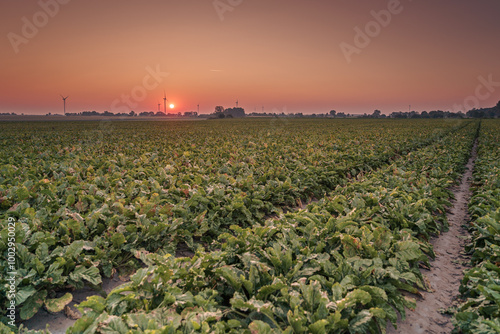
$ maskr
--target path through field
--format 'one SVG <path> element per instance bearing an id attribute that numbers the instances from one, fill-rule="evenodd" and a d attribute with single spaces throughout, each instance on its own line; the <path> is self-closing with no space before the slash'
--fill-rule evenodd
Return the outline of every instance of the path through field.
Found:
<path id="1" fill-rule="evenodd" d="M 404 322 L 399 321 L 397 330 L 389 323 L 387 334 L 399 333 L 403 334 L 422 333 L 451 333 L 453 326 L 451 322 L 451 316 L 442 313 L 455 302 L 460 284 L 468 257 L 464 253 L 464 245 L 468 232 L 462 226 L 468 220 L 468 203 L 471 196 L 470 187 L 474 165 L 477 154 L 477 141 L 473 148 L 471 156 L 466 167 L 466 171 L 463 175 L 459 185 L 453 189 L 455 198 L 452 202 L 453 206 L 448 214 L 449 231 L 432 240 L 433 247 L 437 258 L 431 262 L 432 266 L 430 270 L 421 270 L 428 280 L 433 292 L 421 291 L 422 297 L 417 302 L 416 311 L 407 311 L 407 316 Z"/>

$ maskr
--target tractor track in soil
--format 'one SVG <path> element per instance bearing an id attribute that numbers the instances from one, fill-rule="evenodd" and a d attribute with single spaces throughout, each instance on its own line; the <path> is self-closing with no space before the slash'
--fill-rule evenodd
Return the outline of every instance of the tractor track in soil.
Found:
<path id="1" fill-rule="evenodd" d="M 431 292 L 421 291 L 421 297 L 417 297 L 417 306 L 415 310 L 408 310 L 404 321 L 398 320 L 397 329 L 388 323 L 387 334 L 413 334 L 428 333 L 433 334 L 450 333 L 453 329 L 452 316 L 443 312 L 457 303 L 460 283 L 469 258 L 464 252 L 464 246 L 469 235 L 468 231 L 463 226 L 469 220 L 468 205 L 472 193 L 470 189 L 474 165 L 477 155 L 477 138 L 459 185 L 452 188 L 454 199 L 447 215 L 449 226 L 449 231 L 443 233 L 439 236 L 431 240 L 436 257 L 431 263 L 431 270 L 421 269 L 421 271 L 428 280 Z"/>

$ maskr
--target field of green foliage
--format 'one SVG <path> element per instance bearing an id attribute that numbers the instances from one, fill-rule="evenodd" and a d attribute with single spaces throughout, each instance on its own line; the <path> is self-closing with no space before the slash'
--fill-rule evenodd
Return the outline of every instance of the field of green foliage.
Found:
<path id="1" fill-rule="evenodd" d="M 2 123 L 0 139 L 0 333 L 11 333 L 9 306 L 15 304 L 16 326 L 35 315 L 41 308 L 57 313 L 73 300 L 72 291 L 87 286 L 98 288 L 104 277 L 132 274 L 131 280 L 105 296 L 93 296 L 78 306 L 83 315 L 68 333 L 379 333 L 415 302 L 404 293 L 428 288 L 418 268 L 434 256 L 429 237 L 447 228 L 445 209 L 452 195 L 449 189 L 462 173 L 480 129 L 480 167 L 475 171 L 476 189 L 470 208 L 474 218 L 472 251 L 476 267 L 466 274 L 461 291 L 467 300 L 455 317 L 457 328 L 478 333 L 477 327 L 499 326 L 498 183 L 500 122 L 488 121 L 454 120 L 381 120 L 248 119 L 186 122 L 76 122 Z M 177 249 L 191 249 L 193 257 L 176 257 Z M 471 318 L 475 326 L 464 324 Z"/>

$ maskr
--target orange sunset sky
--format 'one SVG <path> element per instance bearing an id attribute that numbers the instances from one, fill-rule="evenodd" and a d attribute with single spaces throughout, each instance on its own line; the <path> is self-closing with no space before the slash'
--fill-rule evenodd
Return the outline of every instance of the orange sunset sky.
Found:
<path id="1" fill-rule="evenodd" d="M 286 112 L 325 113 L 332 109 L 348 113 L 372 113 L 375 108 L 386 114 L 396 111 L 407 111 L 410 103 L 413 111 L 452 110 L 460 106 L 493 107 L 500 99 L 500 1 L 496 0 L 387 0 L 383 1 L 313 0 L 153 0 L 142 1 L 122 0 L 73 0 L 7 1 L 3 0 L 0 12 L 1 49 L 0 54 L 0 111 L 30 114 L 63 113 L 61 94 L 68 95 L 67 112 L 93 111 L 156 111 L 165 89 L 169 102 L 175 104 L 174 112 L 195 111 L 199 103 L 201 113 L 212 113 L 216 105 L 234 107 L 236 99 L 246 111 Z"/>

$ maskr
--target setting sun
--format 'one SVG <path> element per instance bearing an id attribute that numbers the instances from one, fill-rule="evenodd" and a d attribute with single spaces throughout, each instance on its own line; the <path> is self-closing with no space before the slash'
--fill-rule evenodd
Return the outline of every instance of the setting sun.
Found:
<path id="1" fill-rule="evenodd" d="M 176 106 L 173 104 L 171 104 L 169 105 L 170 109 L 172 109 Z"/>

